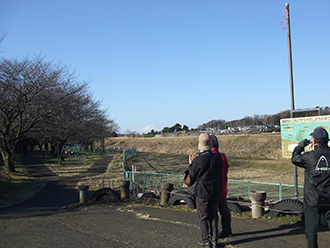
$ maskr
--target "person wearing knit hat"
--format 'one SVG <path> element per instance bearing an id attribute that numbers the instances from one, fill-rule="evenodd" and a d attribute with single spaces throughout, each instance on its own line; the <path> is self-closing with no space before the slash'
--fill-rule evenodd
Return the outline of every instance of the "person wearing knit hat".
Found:
<path id="1" fill-rule="evenodd" d="M 196 182 L 195 190 L 197 214 L 199 219 L 200 235 L 200 240 L 198 244 L 205 247 L 217 247 L 218 241 L 218 229 L 217 206 L 221 191 L 221 168 L 218 166 L 221 161 L 221 156 L 218 154 L 213 154 L 211 150 L 211 142 L 209 134 L 203 132 L 199 137 L 198 148 L 200 152 L 198 156 L 194 158 L 189 166 L 189 175 L 192 181 Z"/>
<path id="2" fill-rule="evenodd" d="M 200 134 L 199 139 L 198 148 L 200 151 L 201 152 L 207 151 L 211 149 L 211 140 L 209 134 L 205 133 L 201 133 L 203 134 Z"/>
<path id="3" fill-rule="evenodd" d="M 305 169 L 304 190 L 304 210 L 305 232 L 308 245 L 307 247 L 310 248 L 318 247 L 317 240 L 317 232 L 320 216 L 324 215 L 329 228 L 330 228 L 330 149 L 328 145 L 329 137 L 327 130 L 322 127 L 316 127 L 311 135 L 311 142 L 314 149 L 311 151 L 304 152 L 305 146 L 311 143 L 306 139 L 300 141 L 294 150 L 292 154 L 291 160 L 294 165 L 301 167 Z"/>

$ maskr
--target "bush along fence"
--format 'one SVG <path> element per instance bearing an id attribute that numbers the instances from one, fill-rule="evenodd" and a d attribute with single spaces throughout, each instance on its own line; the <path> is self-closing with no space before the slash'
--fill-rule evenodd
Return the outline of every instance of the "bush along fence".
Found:
<path id="1" fill-rule="evenodd" d="M 136 148 L 125 150 L 123 156 L 123 181 L 130 181 L 130 188 L 134 190 L 137 186 L 144 191 L 154 191 L 159 192 L 163 183 L 169 183 L 173 184 L 173 191 L 187 191 L 190 189 L 183 184 L 183 175 L 175 174 L 161 173 L 141 171 L 136 171 L 133 165 L 132 169 L 127 167 L 126 160 L 131 158 L 137 154 Z M 263 182 L 244 180 L 228 179 L 228 197 L 236 197 L 241 196 L 250 198 L 250 191 L 267 191 L 267 201 L 280 201 L 284 199 L 295 198 L 295 185 L 286 184 Z M 303 196 L 303 186 L 298 186 L 299 198 Z"/>

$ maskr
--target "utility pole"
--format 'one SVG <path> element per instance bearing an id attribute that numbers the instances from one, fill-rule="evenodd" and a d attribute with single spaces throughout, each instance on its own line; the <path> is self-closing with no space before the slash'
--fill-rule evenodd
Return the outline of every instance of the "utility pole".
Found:
<path id="1" fill-rule="evenodd" d="M 293 73 L 292 56 L 291 39 L 290 21 L 289 3 L 286 3 L 287 24 L 288 45 L 289 57 L 290 78 L 291 98 L 291 110 L 295 110 L 294 95 L 293 77 Z"/>
<path id="2" fill-rule="evenodd" d="M 286 3 L 286 13 L 287 29 L 288 43 L 289 59 L 290 79 L 291 99 L 291 106 L 290 117 L 293 118 L 294 116 L 295 105 L 294 98 L 294 94 L 293 75 L 292 54 L 291 41 L 290 19 L 289 3 Z M 295 192 L 295 196 L 297 199 L 299 195 L 298 188 L 298 175 L 297 166 L 294 165 L 294 178 Z"/>

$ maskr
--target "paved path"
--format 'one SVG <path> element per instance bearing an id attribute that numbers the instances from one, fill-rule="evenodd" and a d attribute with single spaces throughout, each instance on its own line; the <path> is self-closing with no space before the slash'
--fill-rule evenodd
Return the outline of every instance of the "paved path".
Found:
<path id="1" fill-rule="evenodd" d="M 2 214 L 19 216 L 40 215 L 48 215 L 62 207 L 79 202 L 79 193 L 77 189 L 77 183 L 84 177 L 102 174 L 107 170 L 108 166 L 112 159 L 112 156 L 104 155 L 90 168 L 87 171 L 75 176 L 69 178 L 65 177 L 60 177 L 50 170 L 37 159 L 31 156 L 25 158 L 24 160 L 25 166 L 31 175 L 40 179 L 46 182 L 46 185 L 36 194 L 28 200 L 20 204 L 11 207 L 0 209 L 0 219 Z"/>
<path id="2" fill-rule="evenodd" d="M 138 248 L 149 247 L 197 247 L 198 235 L 197 217 L 196 212 L 184 212 L 166 209 L 153 208 L 145 206 L 130 205 L 117 203 L 113 205 L 101 205 L 86 207 L 81 207 L 77 210 L 61 210 L 49 215 L 37 215 L 19 218 L 6 216 L 0 216 L 0 233 L 1 247 L 15 248 L 32 247 L 36 248 L 55 247 L 71 248 L 104 247 L 133 247 Z M 286 225 L 265 221 L 233 218 L 233 224 L 234 236 L 225 240 L 222 247 L 253 248 L 282 248 L 307 247 L 302 226 Z M 322 231 L 319 235 L 319 247 L 329 248 L 330 237 L 328 232 Z"/>
<path id="3" fill-rule="evenodd" d="M 168 209 L 154 208 L 145 205 L 141 206 L 119 203 L 108 205 L 81 206 L 77 208 L 62 208 L 62 206 L 78 201 L 78 193 L 76 189 L 62 181 L 36 161 L 32 164 L 30 170 L 38 168 L 39 175 L 49 181 L 46 186 L 36 195 L 28 201 L 16 206 L 0 210 L 0 247 L 7 248 L 19 248 L 32 247 L 37 248 L 54 247 L 65 248 L 70 247 L 74 248 L 103 247 L 132 247 L 137 248 L 150 247 L 197 247 L 199 229 L 196 212 L 185 212 Z M 302 225 L 285 225 L 268 221 L 239 218 L 233 217 L 232 222 L 234 236 L 224 240 L 221 247 L 250 248 L 282 248 L 307 247 Z M 319 247 L 329 247 L 330 241 L 329 232 L 321 228 L 319 235 Z M 71 183 L 79 178 L 75 178 Z"/>

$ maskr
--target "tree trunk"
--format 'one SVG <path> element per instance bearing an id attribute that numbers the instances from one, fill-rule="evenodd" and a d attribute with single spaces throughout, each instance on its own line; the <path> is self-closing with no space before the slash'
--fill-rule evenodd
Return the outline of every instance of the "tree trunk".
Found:
<path id="1" fill-rule="evenodd" d="M 52 143 L 51 145 L 51 152 L 54 156 L 55 157 L 56 157 L 55 148 L 55 147 Z"/>
<path id="2" fill-rule="evenodd" d="M 105 139 L 102 139 L 101 144 L 102 149 L 102 153 L 105 153 Z"/>
<path id="3" fill-rule="evenodd" d="M 95 151 L 94 150 L 94 142 L 92 141 L 90 141 L 91 152 Z"/>
<path id="4" fill-rule="evenodd" d="M 62 151 L 63 146 L 65 145 L 65 141 L 61 141 L 57 142 L 57 143 L 55 147 L 55 153 L 59 161 L 60 158 L 60 156 L 63 161 L 64 159 L 64 157 L 62 153 L 63 152 L 65 151 Z"/>
<path id="5" fill-rule="evenodd" d="M 10 149 L 2 147 L 0 148 L 1 152 L 5 167 L 8 173 L 9 172 L 15 172 L 14 155 L 12 151 L 10 151 Z"/>
<path id="6" fill-rule="evenodd" d="M 61 154 L 60 146 L 58 143 L 55 147 L 55 154 L 58 159 L 60 158 Z"/>

